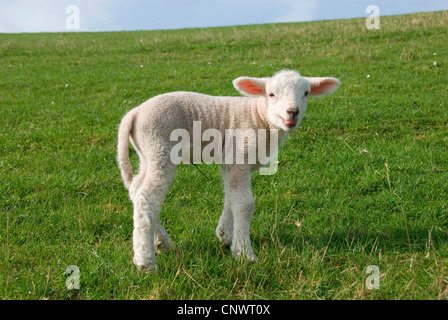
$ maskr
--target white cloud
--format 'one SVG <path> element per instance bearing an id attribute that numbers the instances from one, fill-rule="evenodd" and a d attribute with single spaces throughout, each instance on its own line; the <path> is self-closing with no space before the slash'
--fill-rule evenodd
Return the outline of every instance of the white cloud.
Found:
<path id="1" fill-rule="evenodd" d="M 65 8 L 61 9 L 60 4 L 38 0 L 36 1 L 1 1 L 0 26 L 0 32 L 29 32 L 46 30 L 44 31 L 56 31 L 65 25 Z M 62 13 L 60 22 L 54 18 L 58 16 L 58 12 Z"/>
<path id="2" fill-rule="evenodd" d="M 309 21 L 317 19 L 318 16 L 317 13 L 319 9 L 319 2 L 316 0 L 301 1 L 293 0 L 281 0 L 276 3 L 285 5 L 287 7 L 286 12 L 282 15 L 275 18 L 276 22 L 292 22 Z"/>
<path id="3" fill-rule="evenodd" d="M 0 0 L 0 32 L 62 32 L 69 31 L 65 25 L 68 15 L 65 10 L 70 5 L 77 5 L 80 10 L 80 27 L 79 31 L 126 30 L 130 29 L 200 27 L 209 26 L 279 22 L 302 21 L 312 20 L 315 16 L 315 12 L 318 6 L 317 0 L 300 1 L 296 0 L 278 0 L 274 3 L 270 0 L 214 0 L 213 2 L 201 0 L 145 0 L 35 0 Z"/>
<path id="4" fill-rule="evenodd" d="M 66 21 L 70 14 L 66 13 L 66 8 L 71 5 L 79 6 L 80 31 L 119 30 L 121 26 L 115 22 L 115 17 L 123 7 L 129 7 L 140 0 L 127 0 L 125 1 L 115 0 L 16 0 L 12 1 L 8 0 L 0 0 L 0 32 L 4 33 L 23 32 L 61 32 L 70 31 L 66 26 Z"/>

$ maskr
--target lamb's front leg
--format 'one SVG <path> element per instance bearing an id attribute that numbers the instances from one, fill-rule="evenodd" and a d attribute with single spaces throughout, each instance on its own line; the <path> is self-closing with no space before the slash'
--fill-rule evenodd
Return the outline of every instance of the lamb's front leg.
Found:
<path id="1" fill-rule="evenodd" d="M 227 185 L 226 192 L 230 196 L 231 210 L 233 218 L 233 231 L 231 249 L 232 254 L 236 258 L 244 257 L 250 261 L 255 262 L 257 258 L 253 251 L 250 240 L 250 225 L 254 211 L 255 205 L 251 189 L 251 170 L 249 166 L 245 165 L 230 165 L 223 168 L 224 184 Z"/>
<path id="2" fill-rule="evenodd" d="M 230 191 L 228 185 L 224 179 L 225 202 L 223 210 L 219 220 L 218 226 L 216 230 L 216 234 L 222 244 L 230 246 L 232 242 L 233 230 L 233 217 L 231 209 Z"/>

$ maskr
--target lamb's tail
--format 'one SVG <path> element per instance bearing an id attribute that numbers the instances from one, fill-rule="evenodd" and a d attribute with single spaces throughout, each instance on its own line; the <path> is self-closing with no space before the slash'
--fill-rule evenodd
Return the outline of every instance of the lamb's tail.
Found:
<path id="1" fill-rule="evenodd" d="M 117 148 L 118 154 L 117 158 L 123 181 L 126 188 L 129 189 L 133 179 L 133 171 L 132 166 L 130 162 L 129 155 L 129 140 L 131 133 L 135 116 L 137 111 L 134 109 L 126 114 L 123 118 L 121 122 L 119 127 Z"/>

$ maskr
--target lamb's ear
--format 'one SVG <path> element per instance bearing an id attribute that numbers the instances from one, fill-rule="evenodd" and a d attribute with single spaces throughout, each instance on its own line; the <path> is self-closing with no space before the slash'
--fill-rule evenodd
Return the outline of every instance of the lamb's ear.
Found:
<path id="1" fill-rule="evenodd" d="M 341 84 L 341 83 L 337 78 L 329 77 L 307 77 L 309 78 L 305 78 L 309 81 L 311 88 L 311 90 L 309 94 L 313 96 L 329 94 L 335 91 Z"/>
<path id="2" fill-rule="evenodd" d="M 244 95 L 253 96 L 264 96 L 266 91 L 265 92 L 266 81 L 268 81 L 264 78 L 239 77 L 233 81 L 233 85 L 238 91 Z"/>

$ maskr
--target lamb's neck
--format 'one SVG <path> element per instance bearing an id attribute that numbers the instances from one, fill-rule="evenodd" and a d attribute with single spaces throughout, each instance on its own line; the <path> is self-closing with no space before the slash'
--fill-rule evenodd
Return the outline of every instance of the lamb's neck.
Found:
<path id="1" fill-rule="evenodd" d="M 254 111 L 253 114 L 258 127 L 261 129 L 262 128 L 268 129 L 272 129 L 276 128 L 272 125 L 267 116 L 265 100 L 264 98 L 256 98 L 255 100 L 254 98 L 255 112 Z"/>

